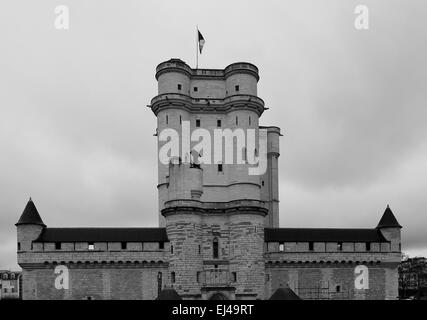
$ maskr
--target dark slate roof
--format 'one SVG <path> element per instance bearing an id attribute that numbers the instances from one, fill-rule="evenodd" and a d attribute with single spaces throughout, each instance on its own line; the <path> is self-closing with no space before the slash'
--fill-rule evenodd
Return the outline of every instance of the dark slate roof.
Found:
<path id="1" fill-rule="evenodd" d="M 265 242 L 388 242 L 379 230 L 375 229 L 339 229 L 319 228 L 315 229 L 309 228 L 265 228 Z"/>
<path id="2" fill-rule="evenodd" d="M 15 224 L 16 226 L 26 224 L 33 224 L 37 225 L 46 226 L 43 222 L 38 212 L 36 207 L 31 198 L 30 198 L 24 210 L 19 219 L 19 221 Z"/>
<path id="3" fill-rule="evenodd" d="M 159 295 L 156 300 L 182 300 L 182 299 L 176 291 L 172 288 L 166 288 L 162 289 Z"/>
<path id="4" fill-rule="evenodd" d="M 167 242 L 168 240 L 165 228 L 45 228 L 39 237 L 35 242 Z"/>
<path id="5" fill-rule="evenodd" d="M 294 291 L 289 288 L 278 288 L 269 299 L 270 300 L 302 300 Z"/>
<path id="6" fill-rule="evenodd" d="M 388 205 L 383 215 L 378 224 L 377 228 L 381 228 L 392 227 L 402 228 L 402 227 L 398 222 L 396 218 L 391 210 L 389 206 Z"/>

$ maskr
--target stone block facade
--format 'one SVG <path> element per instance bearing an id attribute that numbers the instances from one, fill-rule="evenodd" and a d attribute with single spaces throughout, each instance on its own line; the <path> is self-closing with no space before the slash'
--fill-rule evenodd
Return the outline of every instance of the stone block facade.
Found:
<path id="1" fill-rule="evenodd" d="M 172 59 L 157 65 L 158 95 L 153 98 L 149 106 L 157 118 L 158 153 L 169 142 L 163 135 L 164 130 L 173 128 L 181 139 L 186 125 L 190 131 L 200 128 L 208 135 L 215 136 L 216 129 L 254 129 L 256 133 L 254 156 L 261 151 L 261 133 L 265 133 L 267 169 L 258 175 L 249 174 L 248 149 L 237 148 L 238 143 L 231 138 L 233 158 L 245 158 L 243 163 L 225 163 L 224 158 L 214 163 L 200 163 L 197 159 L 215 151 L 214 144 L 205 150 L 196 150 L 197 141 L 191 141 L 188 151 L 179 141 L 180 156 L 165 163 L 158 161 L 159 228 L 46 228 L 31 198 L 17 223 L 18 263 L 22 268 L 23 299 L 156 299 L 162 289 L 172 287 L 182 299 L 269 299 L 277 288 L 288 286 L 303 299 L 395 299 L 398 295 L 398 279 L 397 266 L 401 258 L 401 227 L 388 206 L 376 228 L 364 229 L 301 229 L 279 228 L 278 164 L 280 128 L 272 126 L 259 126 L 259 119 L 265 110 L 264 101 L 257 96 L 258 68 L 250 63 L 234 63 L 223 69 L 192 69 L 180 59 Z"/>

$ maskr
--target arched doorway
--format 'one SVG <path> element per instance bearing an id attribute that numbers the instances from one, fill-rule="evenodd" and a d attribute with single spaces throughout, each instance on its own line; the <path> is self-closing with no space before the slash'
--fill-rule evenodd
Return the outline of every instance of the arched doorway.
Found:
<path id="1" fill-rule="evenodd" d="M 228 300 L 228 298 L 223 294 L 219 292 L 214 293 L 212 296 L 211 296 L 209 300 Z"/>

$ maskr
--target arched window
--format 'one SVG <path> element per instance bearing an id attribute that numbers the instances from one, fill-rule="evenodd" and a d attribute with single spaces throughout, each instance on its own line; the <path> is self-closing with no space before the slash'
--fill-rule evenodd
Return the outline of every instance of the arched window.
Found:
<path id="1" fill-rule="evenodd" d="M 217 238 L 214 238 L 213 243 L 213 256 L 214 260 L 215 258 L 219 258 L 219 243 Z"/>

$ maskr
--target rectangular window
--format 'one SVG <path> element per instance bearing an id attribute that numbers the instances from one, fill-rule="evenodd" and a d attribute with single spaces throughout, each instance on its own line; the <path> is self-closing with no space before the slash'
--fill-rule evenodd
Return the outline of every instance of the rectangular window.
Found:
<path id="1" fill-rule="evenodd" d="M 197 284 L 198 283 L 200 283 L 200 277 L 201 273 L 199 272 L 197 272 L 196 277 Z"/>
<path id="2" fill-rule="evenodd" d="M 282 252 L 284 251 L 284 243 L 279 243 L 279 251 Z"/>
<path id="3" fill-rule="evenodd" d="M 61 250 L 61 242 L 55 242 L 55 250 Z"/>
<path id="4" fill-rule="evenodd" d="M 164 249 L 164 242 L 159 242 L 159 249 L 162 250 Z"/>
<path id="5" fill-rule="evenodd" d="M 195 87 L 193 88 L 194 92 L 198 92 L 198 87 Z"/>
<path id="6" fill-rule="evenodd" d="M 223 172 L 223 165 L 222 164 L 218 164 L 218 172 Z"/>
<path id="7" fill-rule="evenodd" d="M 175 278 L 175 272 L 171 272 L 171 283 L 175 283 L 176 279 Z"/>
<path id="8" fill-rule="evenodd" d="M 249 125 L 251 125 L 251 117 L 249 115 Z"/>
<path id="9" fill-rule="evenodd" d="M 371 244 L 372 243 L 368 242 L 366 244 L 366 251 L 371 251 Z"/>
<path id="10" fill-rule="evenodd" d="M 239 85 L 236 85 L 235 87 L 235 91 L 238 92 L 239 92 L 239 88 L 240 90 Z"/>
<path id="11" fill-rule="evenodd" d="M 88 250 L 92 250 L 91 251 L 95 249 L 94 243 L 93 242 L 89 242 L 88 245 Z"/>
<path id="12" fill-rule="evenodd" d="M 219 258 L 219 246 L 218 239 L 214 239 L 213 244 L 213 258 L 215 259 Z"/>
<path id="13" fill-rule="evenodd" d="M 237 282 L 237 273 L 236 272 L 232 272 L 232 278 L 233 282 Z"/>
<path id="14" fill-rule="evenodd" d="M 220 119 L 218 119 L 217 122 L 217 127 L 221 127 L 222 124 Z"/>
<path id="15" fill-rule="evenodd" d="M 238 117 L 236 115 L 236 125 L 238 125 Z"/>
<path id="16" fill-rule="evenodd" d="M 196 127 L 200 127 L 201 122 L 200 119 L 196 119 Z"/>
<path id="17" fill-rule="evenodd" d="M 336 292 L 339 293 L 341 292 L 341 287 L 342 286 L 338 285 L 336 287 Z"/>
<path id="18" fill-rule="evenodd" d="M 178 90 L 181 90 L 182 89 L 182 85 L 180 84 L 178 84 L 177 87 Z"/>
<path id="19" fill-rule="evenodd" d="M 21 249 L 21 245 L 19 241 L 17 244 L 17 248 L 19 252 Z"/>
<path id="20" fill-rule="evenodd" d="M 127 248 L 127 243 L 125 242 L 121 242 L 121 248 L 122 250 L 126 250 Z"/>
<path id="21" fill-rule="evenodd" d="M 309 251 L 313 251 L 314 249 L 314 243 L 313 242 L 309 242 Z"/>
<path id="22" fill-rule="evenodd" d="M 182 123 L 182 116 L 180 114 L 179 119 L 181 125 Z"/>
<path id="23" fill-rule="evenodd" d="M 337 249 L 338 251 L 342 251 L 343 247 L 342 246 L 342 242 L 338 242 L 337 245 Z"/>

